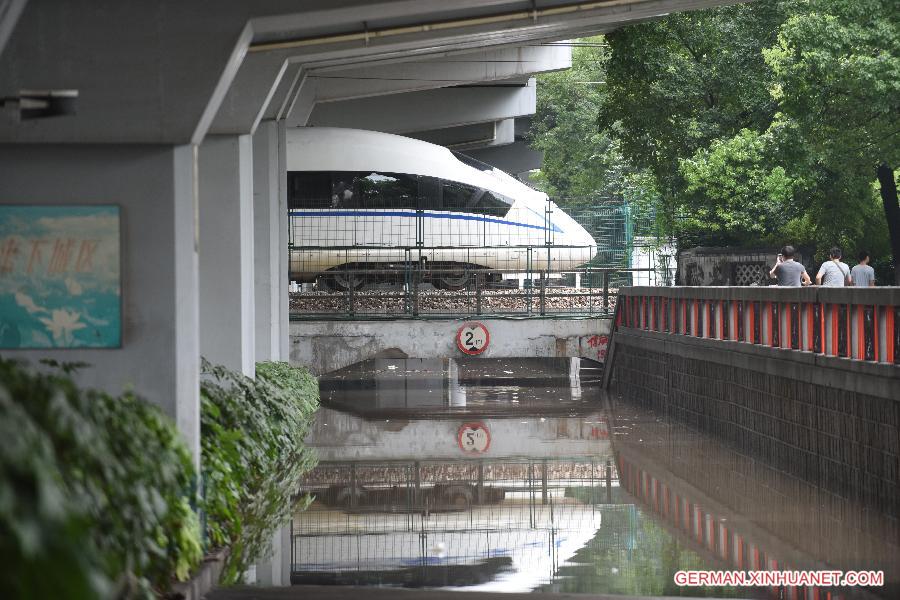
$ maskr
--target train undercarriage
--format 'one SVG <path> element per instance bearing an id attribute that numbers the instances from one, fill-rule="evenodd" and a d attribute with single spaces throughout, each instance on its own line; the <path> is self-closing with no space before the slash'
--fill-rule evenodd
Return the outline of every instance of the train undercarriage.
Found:
<path id="1" fill-rule="evenodd" d="M 308 276 L 292 280 L 314 282 L 316 289 L 324 291 L 342 292 L 350 290 L 361 291 L 367 288 L 402 287 L 420 284 L 430 284 L 437 289 L 450 290 L 461 290 L 476 286 L 484 288 L 498 287 L 502 279 L 501 273 L 483 266 L 471 264 L 446 262 L 442 263 L 424 261 L 420 263 L 351 263 L 338 266 L 313 276 Z"/>

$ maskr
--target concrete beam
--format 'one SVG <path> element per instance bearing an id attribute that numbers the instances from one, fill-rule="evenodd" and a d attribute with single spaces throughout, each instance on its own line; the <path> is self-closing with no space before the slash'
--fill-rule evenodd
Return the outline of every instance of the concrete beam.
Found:
<path id="1" fill-rule="evenodd" d="M 462 87 L 425 91 L 392 96 L 380 96 L 343 102 L 332 102 L 316 105 L 309 119 L 309 125 L 357 128 L 400 134 L 469 124 L 486 122 L 533 114 L 536 109 L 536 88 L 532 79 L 528 86 L 519 88 L 475 87 Z"/>
<path id="2" fill-rule="evenodd" d="M 623 0 L 615 4 L 586 6 L 581 10 L 532 18 L 519 0 L 464 1 L 451 3 L 434 0 L 347 0 L 336 7 L 325 0 L 313 0 L 299 4 L 294 0 L 262 0 L 254 4 L 239 0 L 220 0 L 213 11 L 203 4 L 170 0 L 150 2 L 104 0 L 61 2 L 51 0 L 32 0 L 26 5 L 0 59 L 0 96 L 14 95 L 23 89 L 79 89 L 77 115 L 20 123 L 13 119 L 0 119 L 0 142 L 86 143 L 200 143 L 207 132 L 225 97 L 249 52 L 266 52 L 274 73 L 282 72 L 282 65 L 293 62 L 316 68 L 502 45 L 518 45 L 610 30 L 620 25 L 676 11 L 732 3 L 738 0 Z M 300 41 L 301 46 L 265 48 L 259 42 L 282 42 L 286 39 Z M 378 24 L 377 34 L 366 40 L 353 36 L 365 33 L 365 23 Z M 264 99 L 278 83 L 274 77 L 262 93 Z M 262 114 L 262 106 L 252 106 L 254 115 Z"/>
<path id="3" fill-rule="evenodd" d="M 327 102 L 446 87 L 462 84 L 526 76 L 535 73 L 564 69 L 571 67 L 571 48 L 562 46 L 515 47 L 464 53 L 441 53 L 426 58 L 408 59 L 402 62 L 377 63 L 358 68 L 336 67 L 306 70 L 300 86 L 292 90 L 294 96 L 302 95 L 298 108 L 298 118 L 290 120 L 292 124 L 303 125 L 311 103 Z M 252 131 L 272 101 L 278 101 L 276 93 L 290 64 L 282 58 L 271 58 L 267 53 L 250 53 L 220 108 L 210 133 L 246 133 Z"/>
<path id="4" fill-rule="evenodd" d="M 0 4 L 0 55 L 2 55 L 7 42 L 9 39 L 28 0 L 3 0 Z"/>
<path id="5" fill-rule="evenodd" d="M 318 376 L 374 357 L 386 349 L 400 355 L 418 358 L 454 358 L 463 355 L 456 345 L 455 336 L 462 322 L 452 321 L 437 321 L 398 320 L 394 321 L 313 321 L 293 322 L 290 326 L 290 360 L 292 364 L 309 367 Z M 595 336 L 608 335 L 610 331 L 610 320 L 606 318 L 590 319 L 480 319 L 490 332 L 492 342 L 481 356 L 489 358 L 532 357 L 580 357 L 602 362 L 605 358 L 605 347 L 592 340 Z"/>
<path id="6" fill-rule="evenodd" d="M 417 139 L 444 146 L 455 150 L 466 151 L 476 148 L 499 146 L 513 143 L 514 139 L 515 119 L 511 118 L 496 121 L 418 132 L 409 133 L 408 136 Z"/>
<path id="7" fill-rule="evenodd" d="M 516 141 L 508 145 L 467 150 L 466 153 L 476 159 L 496 167 L 511 174 L 516 175 L 540 168 L 543 161 L 543 152 L 532 149 L 525 141 Z"/>
<path id="8" fill-rule="evenodd" d="M 519 77 L 527 77 L 539 73 L 571 68 L 571 48 L 562 46 L 531 46 L 442 55 L 437 57 L 407 62 L 367 66 L 362 68 L 341 70 L 331 69 L 316 70 L 309 77 L 318 84 L 317 102 L 338 101 L 387 94 L 416 91 L 489 81 L 496 81 Z"/>
<path id="9" fill-rule="evenodd" d="M 251 377 L 255 375 L 255 326 L 253 260 L 253 237 L 252 148 L 250 136 L 209 136 L 199 151 L 199 217 L 200 351 L 202 356 L 215 364 L 220 364 Z"/>

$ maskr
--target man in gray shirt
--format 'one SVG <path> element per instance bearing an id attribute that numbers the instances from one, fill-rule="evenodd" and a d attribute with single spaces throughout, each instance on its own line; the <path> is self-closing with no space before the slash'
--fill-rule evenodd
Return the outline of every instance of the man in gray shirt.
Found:
<path id="1" fill-rule="evenodd" d="M 830 260 L 823 263 L 820 268 L 816 277 L 816 283 L 826 287 L 843 287 L 846 285 L 852 285 L 853 281 L 850 275 L 850 267 L 840 260 L 842 253 L 840 248 L 835 247 L 830 250 Z"/>
<path id="2" fill-rule="evenodd" d="M 794 260 L 795 250 L 792 246 L 788 245 L 782 249 L 782 253 L 778 255 L 777 263 L 770 271 L 770 277 L 777 277 L 777 286 L 800 287 L 802 282 L 803 286 L 811 283 L 810 278 L 802 264 L 798 263 Z"/>
<path id="3" fill-rule="evenodd" d="M 875 273 L 873 268 L 869 265 L 870 257 L 868 251 L 861 251 L 858 256 L 859 260 L 859 264 L 853 267 L 851 271 L 851 278 L 854 286 L 861 287 L 875 287 Z"/>

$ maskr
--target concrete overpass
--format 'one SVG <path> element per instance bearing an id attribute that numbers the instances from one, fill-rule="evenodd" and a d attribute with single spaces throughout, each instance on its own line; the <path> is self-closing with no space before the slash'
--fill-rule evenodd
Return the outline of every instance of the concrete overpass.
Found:
<path id="1" fill-rule="evenodd" d="M 199 364 L 201 355 L 252 376 L 255 361 L 288 359 L 285 130 L 292 126 L 358 122 L 424 136 L 440 136 L 442 143 L 480 143 L 493 152 L 508 144 L 520 166 L 528 156 L 515 143 L 515 120 L 533 111 L 532 73 L 568 67 L 568 50 L 549 43 L 601 32 L 673 12 L 727 4 L 733 0 L 614 0 L 583 2 L 560 0 L 402 0 L 218 1 L 214 8 L 195 2 L 126 0 L 4 0 L 0 10 L 0 203 L 42 206 L 116 205 L 120 210 L 121 344 L 113 348 L 2 348 L 3 356 L 90 363 L 78 376 L 84 384 L 117 391 L 128 385 L 174 418 L 199 461 Z M 408 107 L 421 100 L 433 103 L 433 110 L 411 113 Z"/>
<path id="2" fill-rule="evenodd" d="M 497 130 L 533 109 L 534 87 L 526 80 L 532 73 L 568 67 L 568 49 L 546 43 L 596 33 L 672 12 L 728 3 L 720 0 L 623 0 L 600 2 L 524 2 L 505 0 L 447 2 L 405 0 L 313 2 L 223 0 L 213 11 L 190 2 L 55 2 L 51 0 L 8 0 L 0 16 L 0 96 L 5 97 L 0 126 L 0 202 L 50 205 L 117 204 L 121 209 L 122 345 L 115 349 L 4 350 L 5 355 L 92 363 L 81 375 L 85 383 L 115 390 L 128 384 L 170 413 L 198 453 L 198 368 L 200 355 L 251 374 L 256 360 L 288 358 L 284 192 L 284 130 L 289 126 L 357 121 L 409 133 L 482 123 L 500 123 Z M 43 119 L 21 119 L 18 100 L 26 90 L 77 90 L 74 113 Z M 422 97 L 435 106 L 408 126 L 396 117 Z M 458 87 L 480 82 L 517 81 L 513 87 Z"/>

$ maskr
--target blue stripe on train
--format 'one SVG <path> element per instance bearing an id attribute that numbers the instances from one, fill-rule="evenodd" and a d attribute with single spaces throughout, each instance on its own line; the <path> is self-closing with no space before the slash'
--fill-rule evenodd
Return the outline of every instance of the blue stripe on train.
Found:
<path id="1" fill-rule="evenodd" d="M 417 217 L 419 213 L 412 211 L 341 210 L 312 211 L 298 210 L 292 210 L 289 215 L 304 217 L 337 216 L 349 216 L 358 217 L 373 216 L 382 217 L 386 216 L 393 217 Z M 487 217 L 472 215 L 453 214 L 444 212 L 422 211 L 421 216 L 429 218 L 479 221 L 542 230 L 545 226 L 522 223 Z M 550 226 L 554 232 L 563 233 L 563 230 L 551 221 Z"/>

